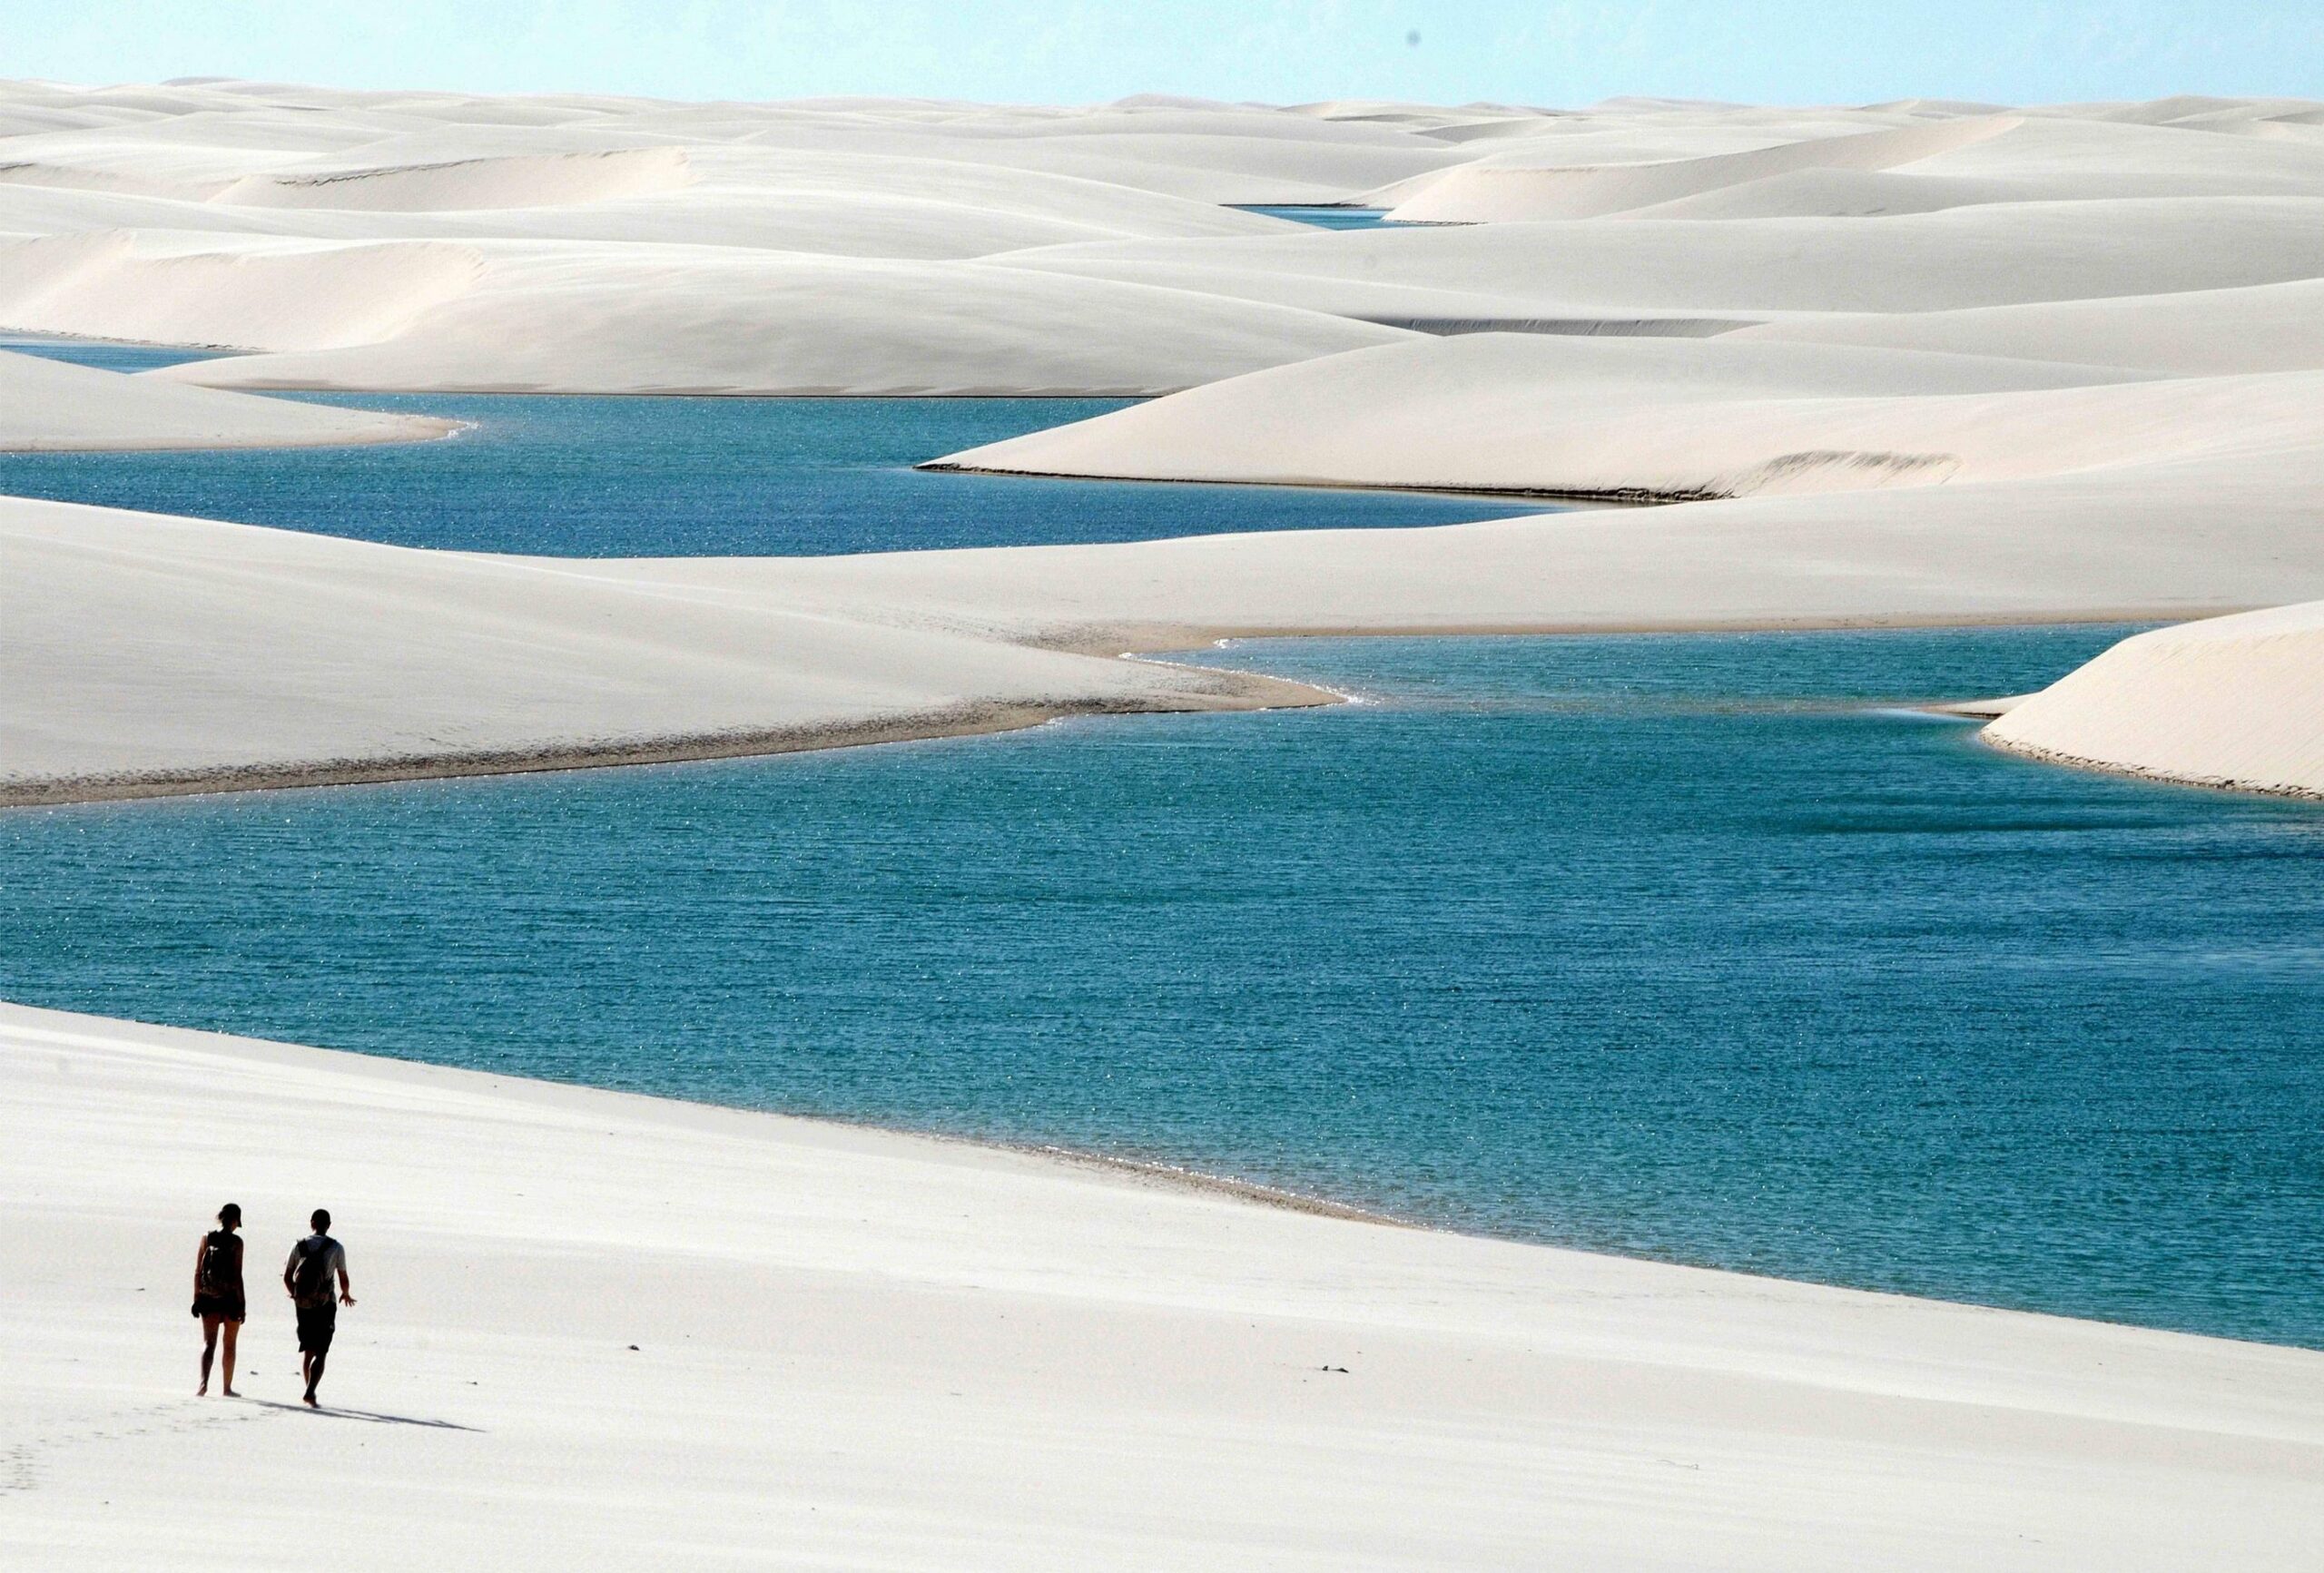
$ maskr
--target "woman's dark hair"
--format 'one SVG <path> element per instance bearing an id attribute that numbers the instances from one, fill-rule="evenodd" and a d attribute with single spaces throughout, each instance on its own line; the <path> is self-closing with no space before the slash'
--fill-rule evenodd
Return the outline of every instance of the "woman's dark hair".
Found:
<path id="1" fill-rule="evenodd" d="M 217 1215 L 220 1225 L 231 1228 L 241 1222 L 241 1210 L 238 1204 L 231 1202 L 222 1206 Z"/>
<path id="2" fill-rule="evenodd" d="M 318 1209 L 310 1215 L 310 1225 L 317 1234 L 327 1232 L 330 1224 L 330 1215 L 327 1209 Z"/>

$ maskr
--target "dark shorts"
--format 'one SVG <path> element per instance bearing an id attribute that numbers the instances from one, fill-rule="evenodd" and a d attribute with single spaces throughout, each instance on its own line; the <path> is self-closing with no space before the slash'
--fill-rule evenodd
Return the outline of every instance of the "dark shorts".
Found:
<path id="1" fill-rule="evenodd" d="M 239 1323 L 245 1320 L 244 1306 L 241 1300 L 206 1294 L 197 1294 L 192 1303 L 192 1313 L 198 1318 L 216 1318 L 225 1322 Z"/>
<path id="2" fill-rule="evenodd" d="M 319 1306 L 297 1306 L 296 1312 L 299 1349 L 304 1353 L 327 1354 L 335 1333 L 336 1303 L 326 1303 Z"/>

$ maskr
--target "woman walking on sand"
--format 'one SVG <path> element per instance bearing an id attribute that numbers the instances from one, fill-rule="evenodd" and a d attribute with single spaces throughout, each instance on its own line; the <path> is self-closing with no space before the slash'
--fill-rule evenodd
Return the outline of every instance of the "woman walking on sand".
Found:
<path id="1" fill-rule="evenodd" d="M 219 1228 L 205 1234 L 198 1249 L 192 1312 L 202 1322 L 204 1338 L 197 1397 L 208 1392 L 214 1353 L 223 1333 L 222 1394 L 227 1397 L 239 1397 L 232 1387 L 237 1334 L 247 1314 L 242 1271 L 243 1242 L 236 1235 L 241 1223 L 240 1205 L 229 1202 L 218 1213 Z"/>

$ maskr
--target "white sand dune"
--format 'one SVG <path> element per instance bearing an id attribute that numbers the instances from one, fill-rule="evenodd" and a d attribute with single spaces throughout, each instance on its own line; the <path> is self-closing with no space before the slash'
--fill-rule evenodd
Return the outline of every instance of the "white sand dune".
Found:
<path id="1" fill-rule="evenodd" d="M 1401 220 L 1418 222 L 1498 222 L 1600 216 L 1709 218 L 1894 214 L 1971 205 L 2117 198 L 2318 194 L 2324 162 L 2288 121 L 2242 119 L 2221 125 L 2237 137 L 2189 134 L 2181 123 L 2152 124 L 2034 110 L 1881 106 L 1839 116 L 1717 110 L 1676 117 L 1598 114 L 1518 123 L 1471 162 L 1403 180 L 1370 194 Z"/>
<path id="2" fill-rule="evenodd" d="M 86 124 L 64 123 L 74 111 L 51 107 L 51 123 L 24 135 L 22 157 L 219 184 L 253 172 L 233 151 L 245 148 L 278 167 L 362 144 L 378 165 L 444 164 L 467 159 L 655 146 L 748 146 L 850 152 L 1062 175 L 1211 203 L 1346 200 L 1375 185 L 1459 161 L 1460 152 L 1406 128 L 1330 122 L 1252 105 L 1191 107 L 1133 103 L 1068 110 L 862 100 L 787 104 L 683 104 L 614 99 L 576 100 L 561 109 L 545 101 L 453 101 L 412 94 L 359 94 L 309 88 L 276 93 L 214 93 L 181 108 L 124 120 L 91 112 Z"/>
<path id="3" fill-rule="evenodd" d="M 1787 315 L 1764 324 L 1736 329 L 1737 338 L 1872 345 L 1975 355 L 2017 356 L 2191 375 L 2324 369 L 2324 278 L 2241 288 L 1918 313 Z"/>
<path id="4" fill-rule="evenodd" d="M 1315 702 L 1313 691 L 1063 654 L 1180 649 L 1235 634 L 1727 627 L 2198 616 L 2290 596 L 2324 600 L 2324 539 L 2312 528 L 2324 456 L 2312 449 L 2010 481 L 1864 493 L 1774 496 L 1413 530 L 1305 531 L 1144 543 L 783 559 L 547 560 L 419 552 L 202 521 L 17 501 L 0 504 L 0 801 L 35 801 L 736 753 L 1019 723 L 1059 713 Z"/>
<path id="5" fill-rule="evenodd" d="M 1015 253 L 1000 259 L 1011 266 L 1155 283 L 1335 310 L 1343 289 L 1457 290 L 1500 298 L 1526 311 L 1549 316 L 1635 310 L 1908 312 L 2226 288 L 2324 277 L 2324 196 L 2102 200 L 1987 205 L 1889 217 L 1517 223 L 1210 240 L 1113 242 Z"/>
<path id="6" fill-rule="evenodd" d="M 1228 708 L 1320 698 L 1295 685 L 1150 664 L 1108 661 L 811 610 L 607 571 L 608 565 L 409 550 L 290 532 L 14 499 L 0 504 L 7 570 L 0 578 L 0 801 L 522 769 L 582 762 L 700 757 L 1019 725 L 1066 712 Z"/>
<path id="7" fill-rule="evenodd" d="M 2006 749 L 2053 761 L 2206 785 L 2324 798 L 2324 603 L 2309 603 L 2157 630 L 2125 640 L 2040 693 L 2024 698 L 1984 730 L 1985 738 Z"/>
<path id="8" fill-rule="evenodd" d="M 0 186 L 54 189 L 74 192 L 134 196 L 184 203 L 202 200 L 202 189 L 177 182 L 102 168 L 94 169 L 26 160 L 0 164 Z"/>
<path id="9" fill-rule="evenodd" d="M 2006 194 L 1993 183 L 1885 171 L 1812 167 L 1711 188 L 1701 192 L 1629 209 L 1608 216 L 1630 219 L 1708 220 L 1836 217 L 1876 217 L 1935 211 L 2006 200 Z"/>
<path id="10" fill-rule="evenodd" d="M 0 1006 L 0 1227 L 12 1267 L 0 1410 L 12 1554 L 44 1569 L 310 1566 L 317 1482 L 327 1481 L 335 1564 L 357 1569 L 740 1563 L 909 1568 L 1405 1568 L 1565 1565 L 1651 1569 L 2305 1568 L 2324 1518 L 2324 1358 L 2314 1353 L 1859 1293 L 1317 1216 L 1083 1166 L 935 1141 Z M 200 1214 L 231 1196 L 246 1209 L 252 1314 L 241 1343 L 241 1402 L 191 1396 L 197 1340 L 182 1303 Z M 298 1412 L 289 1313 L 268 1279 L 314 1205 L 331 1207 L 359 1303 L 341 1313 L 321 1417 Z M 219 1520 L 219 1460 L 230 1457 L 232 1511 Z"/>
<path id="11" fill-rule="evenodd" d="M 1647 510 L 1609 509 L 1419 530 L 1305 531 L 1096 547 L 1051 547 L 718 565 L 677 561 L 625 565 L 621 571 L 749 595 L 775 593 L 824 607 L 892 605 L 960 627 L 1086 648 L 1173 648 L 1226 634 L 1858 625 L 2198 616 L 2284 598 L 2324 599 L 2324 545 L 2313 526 L 2324 456 L 2313 451 L 2266 454 L 2235 465 L 2153 466 L 2014 482 L 1693 502 Z"/>
<path id="12" fill-rule="evenodd" d="M 430 418 L 372 413 L 172 385 L 18 353 L 0 352 L 0 451 L 316 446 L 428 439 L 456 430 L 455 423 Z"/>
<path id="13" fill-rule="evenodd" d="M 1460 152 L 1410 128 L 1315 119 L 1247 105 L 1189 108 L 1128 103 L 1078 112 L 1012 112 L 970 107 L 937 122 L 907 126 L 872 123 L 836 126 L 797 117 L 750 132 L 750 141 L 763 145 L 861 148 L 1071 176 L 1207 202 L 1258 204 L 1347 201 L 1375 186 L 1459 161 Z"/>
<path id="14" fill-rule="evenodd" d="M 1393 207 L 1387 216 L 1400 222 L 1436 223 L 1592 218 L 1699 195 L 1706 192 L 1808 170 L 1881 171 L 1916 162 L 2012 131 L 2025 123 L 2020 117 L 1996 116 L 1943 120 L 1691 159 L 1600 166 L 1531 168 L 1501 162 L 1460 166 L 1424 182 L 1414 194 Z"/>
<path id="15" fill-rule="evenodd" d="M 470 291 L 485 266 L 481 253 L 468 247 L 436 242 L 334 247 L 294 241 L 242 242 L 231 249 L 205 249 L 200 240 L 109 232 L 54 236 L 0 247 L 0 324 L 22 331 L 217 348 L 310 348 L 366 343 L 400 331 L 436 306 Z"/>
<path id="16" fill-rule="evenodd" d="M 2324 451 L 2324 374 L 2304 371 L 2179 381 L 2044 362 L 1905 351 L 1724 338 L 1632 339 L 1492 335 L 1417 340 L 1273 369 L 949 457 L 940 467 L 1019 473 L 1231 482 L 1492 490 L 1645 498 L 1732 496 L 2017 480 L 2120 468 L 2171 467 L 2185 485 L 2198 461 L 2228 476 L 2264 453 L 2298 458 Z"/>
<path id="17" fill-rule="evenodd" d="M 28 84 L 0 89 L 1 231 L 27 241 L 0 265 L 0 328 L 150 339 L 305 358 L 211 376 L 251 385 L 567 390 L 1155 392 L 1381 341 L 1368 325 L 1662 332 L 1830 313 L 1914 314 L 2288 284 L 2324 275 L 2324 144 L 2296 135 L 2319 111 L 2297 101 L 2230 100 L 2012 110 L 1926 103 L 1804 111 L 1626 99 L 1585 113 L 1354 103 L 1279 109 L 1151 97 L 1075 111 L 850 99 L 789 104 L 686 104 L 576 94 L 507 101 L 205 81 L 147 89 Z M 1469 190 L 1478 216 L 1555 221 L 1325 235 L 1215 204 L 1394 196 L 1406 214 L 1459 208 Z M 812 270 L 800 256 L 984 266 L 905 285 L 892 269 L 862 268 L 861 310 L 833 302 L 856 275 Z M 704 300 L 754 290 L 711 249 L 744 252 L 770 276 L 763 306 Z M 900 374 L 897 342 L 944 345 L 937 375 Z M 564 313 L 621 351 L 561 353 Z M 1171 294 L 1093 298 L 1096 283 L 1158 286 Z M 527 362 L 501 377 L 481 364 L 507 351 Z"/>
<path id="18" fill-rule="evenodd" d="M 1903 168 L 1920 176 L 1993 182 L 2020 200 L 2218 195 L 2315 194 L 2324 172 L 2324 149 L 2297 140 L 2211 134 L 2180 126 L 2156 126 L 2066 115 L 2037 110 L 2024 112 L 2024 123 L 1989 139 L 1968 139 Z"/>
<path id="19" fill-rule="evenodd" d="M 354 328 L 326 327 L 320 345 L 172 366 L 149 376 L 220 388 L 652 393 L 894 395 L 1137 395 L 1165 392 L 1252 369 L 1403 338 L 1404 330 L 1288 307 L 1098 279 L 1046 279 L 982 263 L 790 255 L 725 247 L 624 246 L 551 247 L 481 241 L 471 249 L 421 249 L 406 298 L 416 299 L 458 258 L 475 260 L 470 287 L 403 320 L 391 335 L 359 343 Z M 246 272 L 251 311 L 264 312 L 264 270 Z M 231 298 L 213 289 L 194 310 L 223 313 Z"/>
<path id="20" fill-rule="evenodd" d="M 0 231 L 38 235 L 111 230 L 344 240 L 513 239 L 716 244 L 842 255 L 970 258 L 1039 246 L 1124 239 L 1270 233 L 1285 229 L 1285 221 L 1100 182 L 944 160 L 721 146 L 685 152 L 685 181 L 659 189 L 556 203 L 526 200 L 531 172 L 557 160 L 536 155 L 478 158 L 451 166 L 399 166 L 301 176 L 297 190 L 327 196 L 371 181 L 419 180 L 431 172 L 458 171 L 464 183 L 505 182 L 516 205 L 495 208 L 231 204 L 141 190 L 121 178 L 68 182 L 33 171 L 0 172 Z M 609 160 L 627 154 L 566 154 L 565 162 Z M 639 155 L 663 158 L 675 150 L 657 147 Z"/>
<path id="21" fill-rule="evenodd" d="M 1417 340 L 1255 373 L 1095 418 L 950 456 L 943 467 L 1062 475 L 1639 496 L 1732 496 L 1997 480 L 2201 457 L 2223 460 L 2324 443 L 2324 379 L 2313 373 L 2209 379 L 2193 388 L 2083 368 L 1989 358 L 1715 339 L 1634 340 L 1497 334 Z"/>
<path id="22" fill-rule="evenodd" d="M 14 96 L 81 121 L 1 139 L 0 231 L 22 239 L 0 250 L 0 327 L 284 353 L 391 345 L 360 359 L 202 373 L 248 385 L 793 393 L 1133 393 L 1158 391 L 1393 337 L 1394 330 L 1260 303 L 931 264 L 1067 243 L 1265 234 L 1289 225 L 1215 205 L 1225 192 L 1168 194 L 1212 175 L 1256 185 L 1249 197 L 1334 196 L 1459 156 L 1405 133 L 1248 108 L 1126 107 L 1071 113 L 933 105 L 684 106 L 595 98 L 517 104 L 410 95 L 286 92 L 259 84 L 192 84 L 144 94 L 20 85 Z M 876 259 L 841 270 L 819 258 Z"/>
<path id="23" fill-rule="evenodd" d="M 0 322 L 21 330 L 275 351 L 187 364 L 154 375 L 218 387 L 644 392 L 826 393 L 1152 393 L 1403 336 L 1401 329 L 1291 308 L 1097 280 L 1051 280 L 970 262 L 830 258 L 727 246 L 418 241 L 346 245 L 241 238 L 223 249 L 200 236 L 55 236 L 0 248 Z"/>
<path id="24" fill-rule="evenodd" d="M 1956 120 L 1919 121 L 1894 131 L 1833 137 L 1736 156 L 1731 168 L 1705 168 L 1693 182 L 1673 178 L 1690 162 L 1713 165 L 1713 160 L 1674 162 L 1663 180 L 1700 190 L 1620 210 L 1622 217 L 1727 218 L 1903 213 L 1982 204 L 2221 196 L 2316 196 L 2324 187 L 2324 148 L 2291 141 L 2257 149 L 2247 139 L 2190 134 L 2182 130 L 2061 118 L 2027 111 Z M 1647 172 L 1609 169 L 1606 180 L 1636 179 Z M 1984 126 L 1989 135 L 1968 135 L 1956 128 Z M 1915 156 L 1890 159 L 1883 150 Z M 1767 173 L 1749 162 L 1767 160 Z"/>
<path id="25" fill-rule="evenodd" d="M 1810 140 L 1836 139 L 1957 118 L 1975 119 L 2016 113 L 2006 106 L 1966 107 L 1933 113 L 1892 106 L 1848 108 L 1659 103 L 1640 100 L 1608 100 L 1583 111 L 1511 111 L 1482 121 L 1452 122 L 1438 118 L 1407 123 L 1433 140 L 1462 147 L 1467 156 L 1452 169 L 1471 166 L 1590 170 L 1675 163 L 1773 149 Z M 1388 208 L 1417 193 L 1439 177 L 1430 171 L 1367 194 L 1367 201 Z"/>
<path id="26" fill-rule="evenodd" d="M 246 176 L 217 192 L 211 201 L 243 206 L 428 211 L 467 209 L 503 210 L 596 202 L 681 191 L 697 179 L 683 152 L 675 148 L 643 148 L 605 152 L 568 152 L 542 157 L 468 159 L 433 165 L 355 169 L 337 173 Z"/>

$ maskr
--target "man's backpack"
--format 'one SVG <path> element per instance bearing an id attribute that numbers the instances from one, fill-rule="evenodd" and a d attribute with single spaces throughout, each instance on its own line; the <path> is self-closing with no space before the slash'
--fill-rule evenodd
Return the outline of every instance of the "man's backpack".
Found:
<path id="1" fill-rule="evenodd" d="M 330 1303 L 332 1297 L 330 1273 L 331 1254 L 329 1241 L 321 1236 L 312 1236 L 300 1244 L 300 1257 L 293 1276 L 293 1297 L 300 1305 L 310 1306 Z"/>

